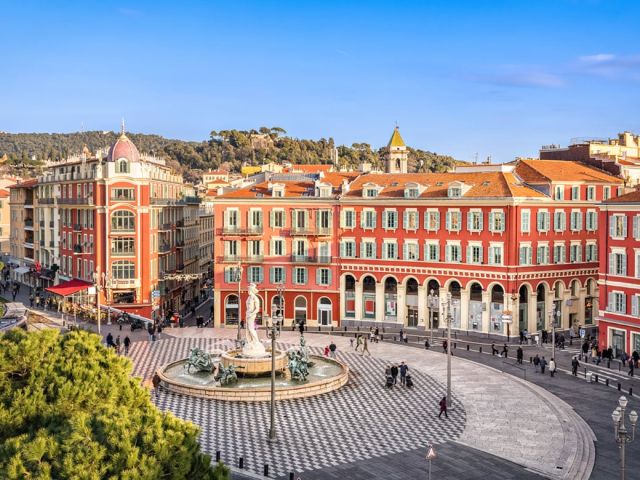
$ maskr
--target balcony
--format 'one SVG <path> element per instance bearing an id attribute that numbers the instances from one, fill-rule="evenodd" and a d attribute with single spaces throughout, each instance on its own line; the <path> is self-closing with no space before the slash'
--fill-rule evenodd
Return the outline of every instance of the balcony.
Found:
<path id="1" fill-rule="evenodd" d="M 139 279 L 131 278 L 133 279 L 115 279 L 111 278 L 111 287 L 116 289 L 121 288 L 135 288 L 139 287 L 140 283 Z"/>
<path id="2" fill-rule="evenodd" d="M 54 198 L 40 198 L 39 200 L 38 198 L 38 203 L 41 205 L 49 205 L 54 204 Z"/>
<path id="3" fill-rule="evenodd" d="M 135 232 L 135 228 L 134 227 L 128 228 L 130 227 L 123 227 L 113 228 L 113 225 L 110 233 L 114 234 L 129 233 L 133 233 Z"/>
<path id="4" fill-rule="evenodd" d="M 161 246 L 160 244 L 158 251 L 162 254 L 169 253 L 171 250 L 171 248 L 169 244 L 162 244 Z"/>
<path id="5" fill-rule="evenodd" d="M 330 236 L 332 233 L 332 227 L 319 227 L 315 228 L 307 227 L 294 227 L 290 231 L 291 235 L 312 236 Z"/>
<path id="6" fill-rule="evenodd" d="M 135 202 L 135 196 L 133 197 L 134 198 L 123 195 L 111 195 L 109 199 L 113 202 Z"/>
<path id="7" fill-rule="evenodd" d="M 79 254 L 83 253 L 83 248 L 81 244 L 74 244 L 73 249 L 73 253 L 75 254 Z"/>
<path id="8" fill-rule="evenodd" d="M 25 223 L 25 227 L 28 228 L 33 229 L 33 225 L 34 225 L 33 219 L 26 219 L 24 223 Z"/>
<path id="9" fill-rule="evenodd" d="M 168 198 L 152 197 L 150 200 L 151 205 L 177 205 L 178 203 L 178 199 L 172 198 Z"/>
<path id="10" fill-rule="evenodd" d="M 222 256 L 218 256 L 217 259 L 218 262 L 227 263 L 262 263 L 264 259 L 263 255 L 244 256 L 234 255 L 226 255 Z"/>
<path id="11" fill-rule="evenodd" d="M 93 205 L 93 196 L 86 196 L 88 197 L 66 198 L 62 198 L 58 199 L 58 204 L 71 205 Z"/>
<path id="12" fill-rule="evenodd" d="M 80 224 L 74 224 L 73 227 L 73 231 L 82 231 L 82 225 Z"/>
<path id="13" fill-rule="evenodd" d="M 162 231 L 170 231 L 172 228 L 173 224 L 171 223 L 164 223 L 159 225 L 158 229 Z"/>
<path id="14" fill-rule="evenodd" d="M 246 228 L 232 227 L 224 227 L 223 229 L 219 229 L 219 234 L 230 236 L 235 236 L 258 235 L 263 235 L 263 226 L 257 226 L 255 227 Z"/>
<path id="15" fill-rule="evenodd" d="M 177 240 L 176 243 L 176 247 L 178 248 L 182 248 L 186 245 L 185 244 L 184 240 Z"/>
<path id="16" fill-rule="evenodd" d="M 310 263 L 327 264 L 331 263 L 332 256 L 323 256 L 301 255 L 292 255 L 289 260 L 294 263 Z"/>

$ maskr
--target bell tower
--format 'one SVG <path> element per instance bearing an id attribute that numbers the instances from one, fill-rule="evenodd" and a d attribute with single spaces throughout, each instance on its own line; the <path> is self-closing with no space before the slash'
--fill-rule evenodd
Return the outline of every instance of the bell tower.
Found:
<path id="1" fill-rule="evenodd" d="M 387 147 L 385 156 L 386 158 L 386 173 L 408 173 L 408 153 L 407 148 L 400 134 L 398 125 L 396 126 Z"/>

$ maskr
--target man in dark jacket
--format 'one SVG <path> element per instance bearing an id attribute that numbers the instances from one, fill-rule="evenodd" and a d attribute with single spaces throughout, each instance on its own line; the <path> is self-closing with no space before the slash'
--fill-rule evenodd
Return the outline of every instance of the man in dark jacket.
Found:
<path id="1" fill-rule="evenodd" d="M 401 384 L 404 385 L 406 384 L 406 376 L 409 369 L 405 363 L 404 360 L 401 364 L 399 369 L 400 371 Z"/>
<path id="2" fill-rule="evenodd" d="M 574 356 L 572 360 L 572 374 L 573 376 L 577 376 L 577 371 L 579 366 L 579 362 L 577 358 L 577 357 Z"/>
<path id="3" fill-rule="evenodd" d="M 399 371 L 398 367 L 394 364 L 393 364 L 391 368 L 391 375 L 393 379 L 393 384 L 395 385 L 397 382 L 397 378 Z"/>

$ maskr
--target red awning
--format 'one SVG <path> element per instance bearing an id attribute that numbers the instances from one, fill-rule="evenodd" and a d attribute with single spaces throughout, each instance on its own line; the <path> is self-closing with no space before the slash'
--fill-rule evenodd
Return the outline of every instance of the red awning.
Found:
<path id="1" fill-rule="evenodd" d="M 86 289 L 94 285 L 91 283 L 76 279 L 72 279 L 72 280 L 64 282 L 52 287 L 46 288 L 46 290 L 57 295 L 65 297 Z"/>

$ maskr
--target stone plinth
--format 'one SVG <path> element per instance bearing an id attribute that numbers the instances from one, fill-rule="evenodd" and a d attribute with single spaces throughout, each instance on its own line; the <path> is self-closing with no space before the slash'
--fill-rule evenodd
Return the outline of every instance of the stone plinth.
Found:
<path id="1" fill-rule="evenodd" d="M 257 376 L 266 374 L 271 372 L 271 351 L 267 349 L 267 356 L 255 358 L 249 357 L 242 357 L 242 350 L 232 350 L 221 354 L 221 363 L 227 368 L 231 365 L 235 366 L 238 376 L 246 375 L 249 376 Z M 287 356 L 285 352 L 276 351 L 275 362 L 275 371 L 284 371 L 287 366 Z"/>

